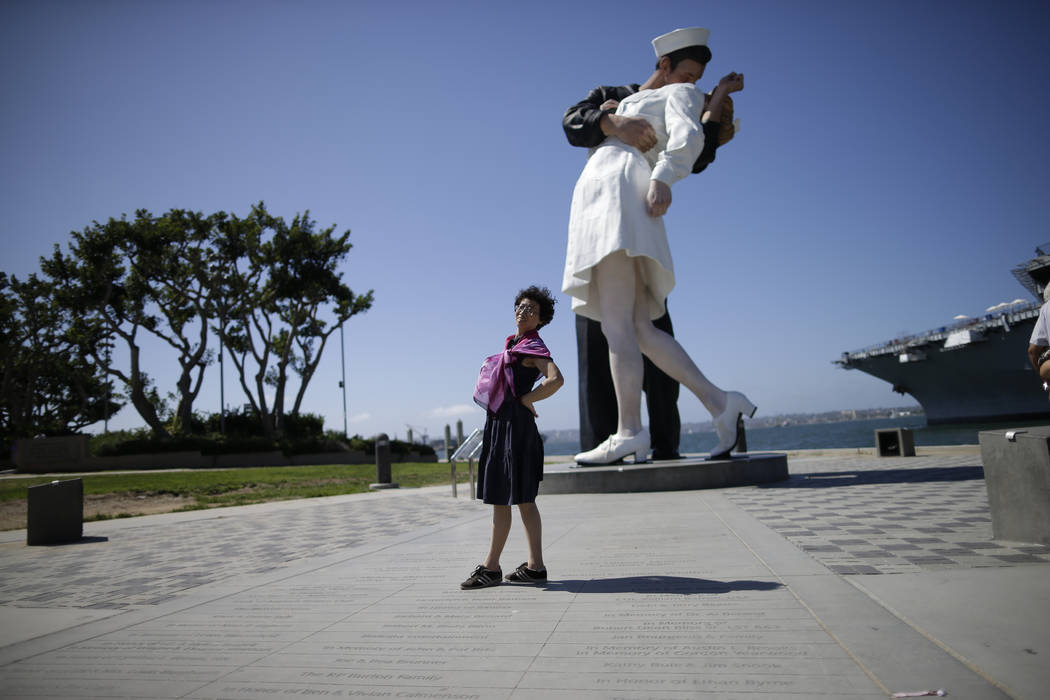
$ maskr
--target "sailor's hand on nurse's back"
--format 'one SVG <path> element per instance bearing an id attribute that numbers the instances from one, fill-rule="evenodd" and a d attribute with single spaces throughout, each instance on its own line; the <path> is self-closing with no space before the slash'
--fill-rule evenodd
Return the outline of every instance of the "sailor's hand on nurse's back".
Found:
<path id="1" fill-rule="evenodd" d="M 612 114 L 604 114 L 599 125 L 606 136 L 612 136 L 644 153 L 654 147 L 658 141 L 652 126 L 646 119 L 639 117 L 630 117 Z"/>
<path id="2" fill-rule="evenodd" d="M 648 214 L 653 217 L 659 217 L 664 215 L 670 206 L 672 198 L 670 186 L 659 180 L 651 179 L 646 201 Z"/>

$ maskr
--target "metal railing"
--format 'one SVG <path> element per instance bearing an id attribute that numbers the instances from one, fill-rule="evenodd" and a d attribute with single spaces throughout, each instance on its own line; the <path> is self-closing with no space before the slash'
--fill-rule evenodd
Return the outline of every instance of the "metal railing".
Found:
<path id="1" fill-rule="evenodd" d="M 449 458 L 451 469 L 452 495 L 457 498 L 457 462 L 468 461 L 470 481 L 470 499 L 476 498 L 475 487 L 474 461 L 481 449 L 483 435 L 481 429 L 475 429 L 462 443 Z"/>

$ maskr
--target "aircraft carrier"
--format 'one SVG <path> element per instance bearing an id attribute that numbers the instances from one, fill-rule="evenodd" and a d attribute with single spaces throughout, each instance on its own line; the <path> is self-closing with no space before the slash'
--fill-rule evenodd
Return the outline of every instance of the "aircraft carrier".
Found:
<path id="1" fill-rule="evenodd" d="M 923 407 L 928 425 L 955 423 L 1050 419 L 1050 394 L 1043 389 L 1028 359 L 1027 351 L 1029 340 L 1041 306 L 1043 289 L 1050 281 L 1050 243 L 1036 248 L 1036 256 L 1014 268 L 1012 273 L 1031 295 L 1031 299 L 1018 299 L 989 308 L 981 318 L 959 318 L 956 323 L 854 352 L 846 352 L 834 363 L 846 369 L 857 369 L 890 383 L 898 393 L 911 395 Z"/>

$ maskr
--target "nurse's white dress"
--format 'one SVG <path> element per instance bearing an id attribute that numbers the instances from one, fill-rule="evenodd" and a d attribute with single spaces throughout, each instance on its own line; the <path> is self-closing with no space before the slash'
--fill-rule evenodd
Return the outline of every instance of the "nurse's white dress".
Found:
<path id="1" fill-rule="evenodd" d="M 704 145 L 704 135 L 699 121 L 704 98 L 693 84 L 683 83 L 635 93 L 620 102 L 616 114 L 645 117 L 652 125 L 658 138 L 657 145 L 645 154 L 611 136 L 593 150 L 574 188 L 568 231 L 568 241 L 562 291 L 572 297 L 572 311 L 600 322 L 601 318 L 596 288 L 592 284 L 593 268 L 605 257 L 619 250 L 642 260 L 642 272 L 651 320 L 665 314 L 665 300 L 675 284 L 672 260 L 662 217 L 650 217 L 645 208 L 650 179 L 657 179 L 670 186 L 690 173 Z"/>

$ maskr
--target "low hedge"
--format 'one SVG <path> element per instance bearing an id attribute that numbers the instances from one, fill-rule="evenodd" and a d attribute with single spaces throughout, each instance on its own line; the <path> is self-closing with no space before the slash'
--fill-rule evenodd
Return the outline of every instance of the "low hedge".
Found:
<path id="1" fill-rule="evenodd" d="M 430 456 L 436 454 L 434 448 L 429 445 L 416 443 L 409 443 L 401 440 L 391 439 L 390 444 L 391 454 L 400 455 L 406 455 L 412 453 L 417 453 L 423 456 Z M 375 446 L 375 438 L 370 438 L 366 439 L 356 435 L 350 439 L 349 444 L 350 449 L 363 451 L 367 454 L 374 454 Z"/>
<path id="2" fill-rule="evenodd" d="M 342 439 L 341 435 L 329 433 L 323 437 L 312 437 L 293 440 L 272 440 L 261 437 L 224 437 L 220 435 L 198 435 L 155 438 L 146 430 L 133 431 L 121 431 L 91 437 L 89 441 L 89 452 L 94 456 L 101 457 L 197 451 L 204 455 L 216 455 L 279 451 L 288 456 L 352 451 L 357 450 L 374 455 L 375 440 L 355 436 L 348 441 Z M 436 455 L 434 449 L 428 445 L 408 443 L 400 440 L 391 440 L 391 453 L 397 455 L 417 453 L 423 456 Z"/>

